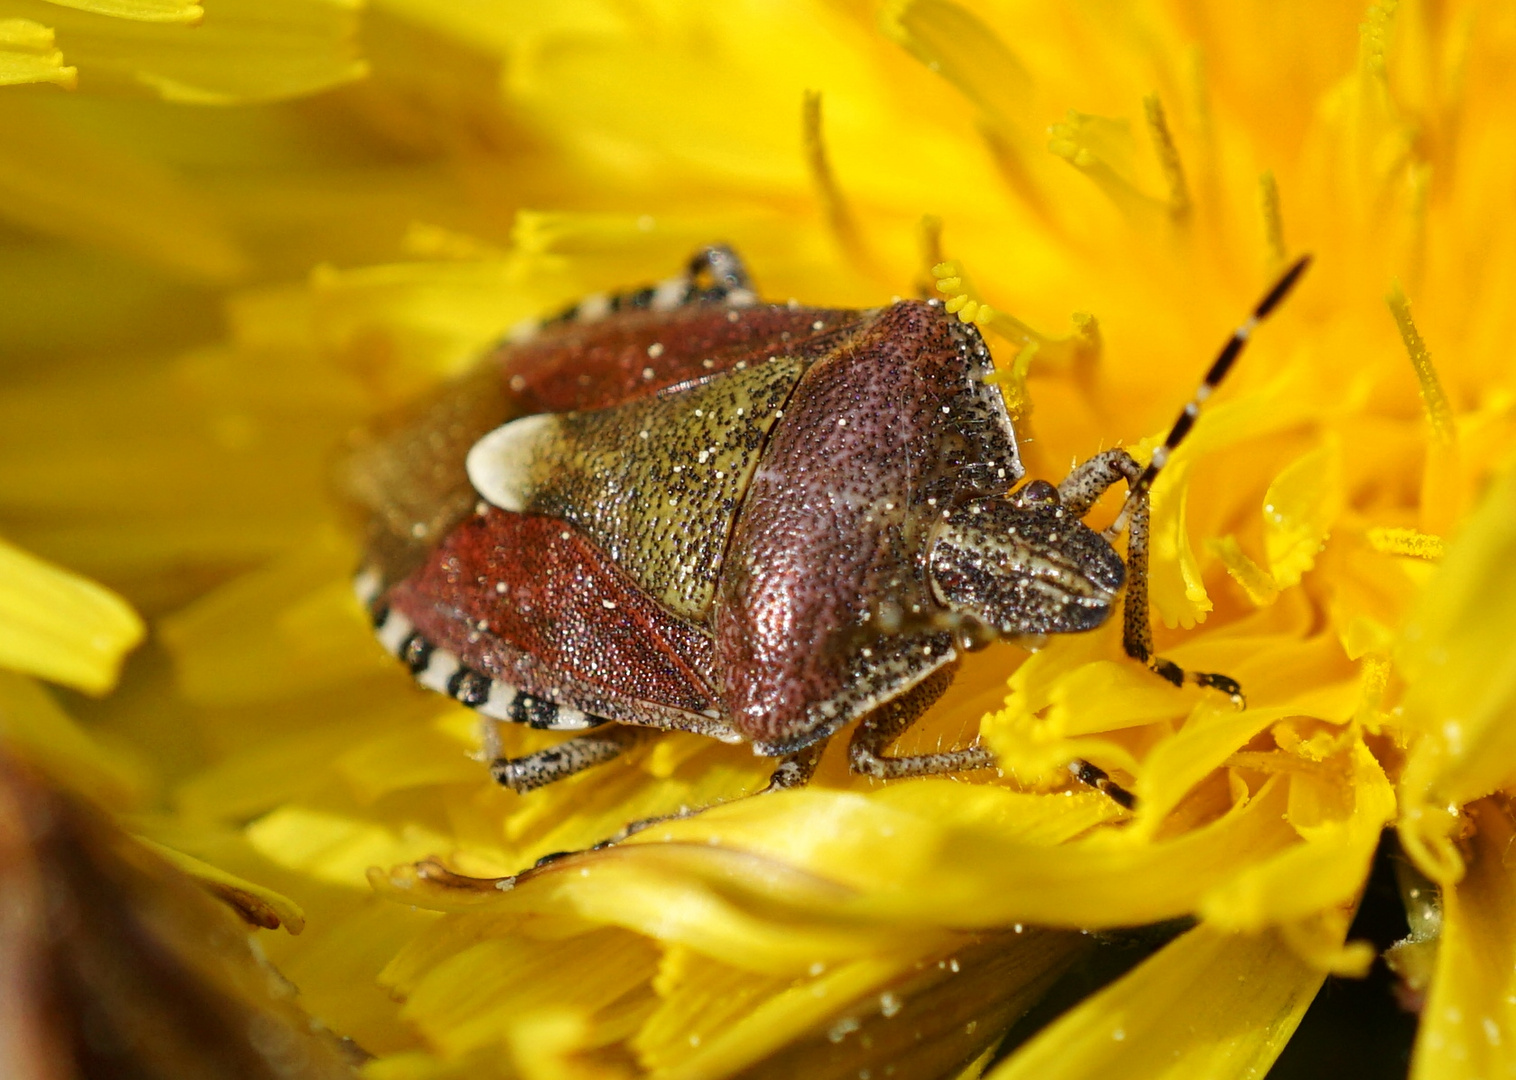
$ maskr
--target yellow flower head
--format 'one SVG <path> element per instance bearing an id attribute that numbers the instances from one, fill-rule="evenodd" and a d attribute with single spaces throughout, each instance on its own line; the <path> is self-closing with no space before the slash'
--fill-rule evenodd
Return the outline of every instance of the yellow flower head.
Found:
<path id="1" fill-rule="evenodd" d="M 1516 281 L 1516 112 L 1510 109 L 1516 14 L 1500 3 L 959 4 L 950 0 L 744 4 L 230 0 L 17 0 L 0 14 L 0 205 L 12 298 L 0 315 L 0 530 L 19 547 L 0 547 L 0 666 L 99 693 L 141 624 L 100 580 L 144 613 L 153 635 L 113 697 L 50 699 L 19 674 L 0 685 L 0 734 L 59 775 L 102 777 L 128 825 L 214 889 L 255 896 L 299 934 L 261 939 L 309 1013 L 362 1048 L 368 1077 L 869 1076 L 1252 1076 L 1268 1069 L 1328 974 L 1363 974 L 1375 948 L 1347 934 L 1384 831 L 1399 831 L 1414 929 L 1395 965 L 1425 1004 L 1413 1067 L 1417 1077 L 1487 1076 L 1509 1068 L 1516 1039 L 1516 933 L 1509 918 L 1516 560 L 1511 288 Z M 1226 337 L 1295 256 L 1315 265 L 1250 346 L 1153 485 L 1151 604 L 1163 657 L 1238 679 L 1249 703 L 1159 680 L 1123 654 L 1119 620 L 1031 652 L 1000 643 L 971 658 L 944 699 L 895 746 L 902 755 L 985 742 L 1001 772 L 885 783 L 850 775 L 838 744 L 807 789 L 752 798 L 772 763 L 696 735 L 668 734 L 616 763 L 523 796 L 495 786 L 479 763 L 475 715 L 415 685 L 375 643 L 346 582 L 362 546 L 341 495 L 341 460 L 366 430 L 462 371 L 513 326 L 595 291 L 659 280 L 715 239 L 742 251 L 766 299 L 865 308 L 925 290 L 987 336 L 1030 474 L 1056 482 L 1076 463 L 1118 445 L 1147 462 Z M 1052 1022 L 1014 1024 L 1096 948 L 1089 933 L 1167 923 L 1166 945 Z M 630 821 L 723 804 L 512 880 L 544 854 L 587 849 Z M 1090 761 L 1136 795 L 1134 812 L 1071 779 L 1070 762 Z M 551 745 L 558 734 L 503 731 L 508 756 Z M 1089 516 L 1101 528 L 1122 509 L 1114 491 Z"/>

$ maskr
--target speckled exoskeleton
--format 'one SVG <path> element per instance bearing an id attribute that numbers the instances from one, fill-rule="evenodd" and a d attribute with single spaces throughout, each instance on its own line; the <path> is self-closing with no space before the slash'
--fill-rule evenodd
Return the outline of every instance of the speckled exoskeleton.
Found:
<path id="1" fill-rule="evenodd" d="M 760 303 L 736 255 L 719 245 L 698 253 L 686 274 L 638 292 L 590 297 L 552 321 L 524 328 L 430 404 L 392 426 L 352 460 L 348 486 L 370 512 L 370 557 L 357 582 L 379 638 L 423 683 L 497 720 L 587 733 L 521 758 L 494 757 L 493 776 L 522 793 L 615 757 L 653 729 L 695 731 L 779 759 L 770 789 L 805 783 L 830 736 L 855 721 L 848 758 L 857 773 L 896 777 L 992 767 L 992 754 L 978 746 L 914 757 L 891 756 L 889 746 L 946 688 L 964 652 L 1005 637 L 1036 647 L 1049 635 L 1088 631 L 1109 619 L 1124 587 L 1124 650 L 1164 679 L 1213 687 L 1242 701 L 1237 683 L 1223 675 L 1187 672 L 1152 653 L 1147 598 L 1149 485 L 1249 336 L 1305 269 L 1297 262 L 1237 330 L 1147 467 L 1117 448 L 1082 463 L 1059 485 L 1024 478 L 1015 435 L 982 336 L 934 301 L 903 301 L 863 312 Z M 1101 534 L 1081 520 L 1104 491 L 1124 480 L 1130 491 L 1116 523 Z M 1078 762 L 1075 774 L 1122 797 L 1098 769 Z M 1111 542 L 1127 532 L 1125 560 Z"/>

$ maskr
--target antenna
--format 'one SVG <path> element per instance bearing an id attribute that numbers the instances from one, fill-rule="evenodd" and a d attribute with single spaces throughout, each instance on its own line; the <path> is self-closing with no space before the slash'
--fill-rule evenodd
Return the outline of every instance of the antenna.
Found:
<path id="1" fill-rule="evenodd" d="M 1258 304 L 1248 318 L 1236 328 L 1221 350 L 1192 397 L 1171 427 L 1163 444 L 1154 450 L 1149 464 L 1132 484 L 1122 508 L 1107 534 L 1113 536 L 1124 530 L 1136 500 L 1146 493 L 1175 450 L 1189 434 L 1202 406 L 1226 376 L 1259 324 L 1277 307 L 1293 288 L 1311 262 L 1311 255 L 1305 255 L 1296 261 L 1278 280 Z"/>

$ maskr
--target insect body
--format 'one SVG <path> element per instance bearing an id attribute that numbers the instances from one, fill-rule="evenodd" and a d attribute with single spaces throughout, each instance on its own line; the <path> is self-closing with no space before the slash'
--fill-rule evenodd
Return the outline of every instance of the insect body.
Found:
<path id="1" fill-rule="evenodd" d="M 350 486 L 370 510 L 370 560 L 357 582 L 380 639 L 425 684 L 497 720 L 586 732 L 551 749 L 491 764 L 498 781 L 523 792 L 614 757 L 652 729 L 697 731 L 780 759 L 770 788 L 805 783 L 830 735 L 856 719 L 849 760 L 857 772 L 892 777 L 988 767 L 994 758 L 980 746 L 911 758 L 888 755 L 887 748 L 946 688 L 963 652 L 1004 636 L 1036 644 L 1046 635 L 1087 631 L 1107 621 L 1125 588 L 1125 651 L 1171 682 L 1193 681 L 1241 697 L 1229 677 L 1187 672 L 1152 654 L 1146 598 L 1148 486 L 1258 322 L 1282 297 L 1306 265 L 1297 263 L 1233 337 L 1148 467 L 1116 449 L 1081 464 L 1058 486 L 1024 478 L 1015 436 L 981 335 L 934 302 L 905 301 L 865 312 L 760 304 L 736 256 L 718 246 L 697 255 L 686 275 L 634 293 L 590 299 L 496 351 L 474 373 L 356 457 Z M 1105 490 L 1124 480 L 1131 491 L 1116 526 L 1101 535 L 1080 520 Z M 1110 542 L 1121 528 L 1129 532 L 1125 562 Z"/>

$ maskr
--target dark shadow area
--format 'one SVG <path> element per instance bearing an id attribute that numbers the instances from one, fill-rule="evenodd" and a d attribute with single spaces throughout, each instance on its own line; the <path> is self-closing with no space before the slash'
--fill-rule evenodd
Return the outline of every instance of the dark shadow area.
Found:
<path id="1" fill-rule="evenodd" d="M 1393 993 L 1395 978 L 1379 957 L 1367 978 L 1360 980 L 1329 977 L 1294 1035 L 1268 1075 L 1267 1080 L 1310 1080 L 1351 1077 L 1367 1080 L 1399 1080 L 1407 1076 L 1418 1018 L 1400 1008 Z M 1362 903 L 1349 933 L 1349 939 L 1368 940 L 1379 954 L 1410 932 L 1396 885 L 1392 860 L 1402 857 L 1392 832 L 1383 833 Z"/>

